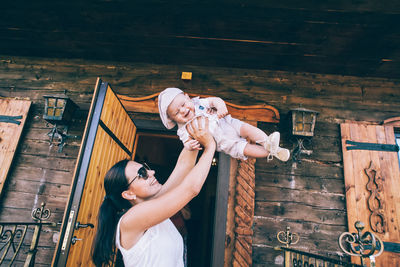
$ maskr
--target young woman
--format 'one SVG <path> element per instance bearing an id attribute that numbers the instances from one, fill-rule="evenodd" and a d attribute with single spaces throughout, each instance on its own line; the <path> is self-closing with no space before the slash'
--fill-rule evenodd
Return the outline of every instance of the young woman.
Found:
<path id="1" fill-rule="evenodd" d="M 110 264 L 114 258 L 115 246 L 121 252 L 125 266 L 148 266 L 183 267 L 183 239 L 169 218 L 180 210 L 199 193 L 208 174 L 216 147 L 215 142 L 208 129 L 208 118 L 200 117 L 188 125 L 187 129 L 191 136 L 201 144 L 204 150 L 196 165 L 197 150 L 183 149 L 179 157 L 176 165 L 167 182 L 162 185 L 157 182 L 154 171 L 139 163 L 132 161 L 124 160 L 117 163 L 108 171 L 105 177 L 104 184 L 106 195 L 99 211 L 97 233 L 94 241 L 92 259 L 96 266 L 102 266 Z"/>

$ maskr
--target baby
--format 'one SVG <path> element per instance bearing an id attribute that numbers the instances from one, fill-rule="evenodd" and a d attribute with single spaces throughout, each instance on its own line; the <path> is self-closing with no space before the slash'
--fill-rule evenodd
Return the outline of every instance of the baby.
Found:
<path id="1" fill-rule="evenodd" d="M 177 134 L 187 149 L 201 149 L 199 142 L 193 139 L 188 133 L 186 129 L 186 124 L 198 116 L 206 116 L 209 120 L 209 129 L 215 140 L 217 145 L 217 151 L 222 151 L 234 158 L 246 160 L 247 157 L 258 158 L 266 157 L 270 161 L 273 156 L 282 161 L 287 161 L 290 156 L 289 150 L 284 148 L 279 147 L 280 136 L 280 132 L 274 132 L 269 136 L 258 128 L 234 118 L 229 115 L 225 102 L 221 98 L 215 97 L 201 98 L 197 97 L 190 99 L 188 95 L 178 88 L 167 88 L 159 94 L 158 101 L 158 106 L 161 119 L 164 125 L 168 129 L 172 129 L 177 123 L 178 127 Z"/>

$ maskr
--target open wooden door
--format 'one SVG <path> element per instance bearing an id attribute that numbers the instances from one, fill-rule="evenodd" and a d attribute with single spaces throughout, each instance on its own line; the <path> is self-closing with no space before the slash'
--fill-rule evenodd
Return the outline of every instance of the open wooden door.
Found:
<path id="1" fill-rule="evenodd" d="M 357 232 L 354 226 L 356 221 L 362 221 L 365 225 L 364 231 L 369 231 L 380 238 L 384 243 L 385 250 L 380 256 L 376 258 L 376 266 L 400 266 L 400 256 L 398 249 L 400 242 L 400 194 L 399 161 L 398 157 L 394 131 L 392 126 L 369 125 L 365 124 L 349 123 L 342 123 L 341 130 L 347 209 L 348 224 L 349 232 L 353 233 Z M 359 259 L 351 259 L 355 262 L 360 263 Z"/>
<path id="2" fill-rule="evenodd" d="M 113 164 L 123 159 L 132 159 L 136 131 L 136 127 L 110 86 L 98 79 L 96 85 L 83 139 L 76 165 L 69 199 L 65 211 L 58 244 L 53 259 L 53 266 L 93 266 L 91 259 L 91 253 L 92 243 L 96 229 L 98 211 L 104 196 L 103 181 L 105 174 Z"/>

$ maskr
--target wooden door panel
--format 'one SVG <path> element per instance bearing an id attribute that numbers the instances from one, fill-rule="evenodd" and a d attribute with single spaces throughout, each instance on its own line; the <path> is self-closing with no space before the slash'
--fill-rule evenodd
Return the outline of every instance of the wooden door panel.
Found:
<path id="1" fill-rule="evenodd" d="M 103 179 L 109 168 L 117 162 L 123 159 L 131 159 L 132 157 L 136 131 L 136 127 L 124 108 L 116 95 L 108 84 L 103 82 L 99 79 L 96 86 L 80 151 L 78 157 L 70 194 L 63 220 L 63 224 L 61 229 L 60 238 L 54 257 L 53 262 L 53 266 L 93 266 L 91 259 L 91 250 L 96 228 L 98 211 L 104 197 Z M 93 224 L 94 228 L 84 228 L 74 229 L 77 222 L 81 224 Z M 73 245 L 71 241 L 74 236 L 78 241 Z"/>
<path id="2" fill-rule="evenodd" d="M 108 127 L 106 128 L 112 129 L 113 134 L 123 143 L 125 147 L 130 148 L 133 146 L 134 141 L 136 132 L 136 128 L 133 123 L 131 119 L 125 110 L 120 101 L 113 91 L 108 88 L 104 103 L 104 108 L 101 115 L 101 121 Z"/>
<path id="3" fill-rule="evenodd" d="M 14 120 L 10 120 L 18 123 L 8 122 L 4 117 L 4 121 L 0 121 L 0 195 L 4 185 L 10 169 L 11 164 L 13 160 L 16 149 L 18 145 L 21 134 L 31 105 L 31 101 L 25 100 L 21 100 L 1 98 L 0 101 L 0 115 L 5 116 L 13 116 L 14 118 Z M 15 116 L 21 116 L 21 118 L 16 118 Z"/>
<path id="4" fill-rule="evenodd" d="M 93 229 L 89 228 L 81 229 L 75 232 L 75 236 L 82 240 L 71 246 L 68 258 L 68 262 L 67 266 L 93 266 L 90 257 L 92 243 L 96 229 L 98 211 L 105 194 L 103 188 L 103 178 L 108 170 L 114 164 L 120 160 L 127 158 L 130 156 L 101 128 L 98 131 L 92 154 L 92 157 L 86 180 L 81 203 L 77 220 L 82 223 L 92 223 L 96 227 Z"/>
<path id="5" fill-rule="evenodd" d="M 399 168 L 398 154 L 396 152 L 382 151 L 372 149 L 362 150 L 358 149 L 354 150 L 348 150 L 346 142 L 348 140 L 367 143 L 378 144 L 395 144 L 394 128 L 390 126 L 385 126 L 349 123 L 343 123 L 341 127 L 343 157 L 346 194 L 348 225 L 350 232 L 357 232 L 353 224 L 357 221 L 362 221 L 366 226 L 364 231 L 369 231 L 381 238 L 385 242 L 400 243 L 399 225 L 400 219 L 400 196 L 398 193 L 400 189 Z M 395 253 L 385 251 L 382 255 L 376 258 L 376 266 L 400 266 L 400 255 Z M 366 188 L 369 181 L 373 190 Z M 374 205 L 368 205 L 368 200 L 372 204 L 371 200 L 375 200 Z M 382 190 L 377 190 L 378 186 L 382 186 Z M 359 260 L 353 259 L 353 261 L 359 263 Z"/>

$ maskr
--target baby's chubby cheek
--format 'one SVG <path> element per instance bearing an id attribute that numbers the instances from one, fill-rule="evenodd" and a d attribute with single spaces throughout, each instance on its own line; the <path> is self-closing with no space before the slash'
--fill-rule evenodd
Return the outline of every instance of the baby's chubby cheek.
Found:
<path id="1" fill-rule="evenodd" d="M 188 115 L 187 117 L 188 121 L 193 119 L 195 116 L 194 112 L 191 111 Z"/>

